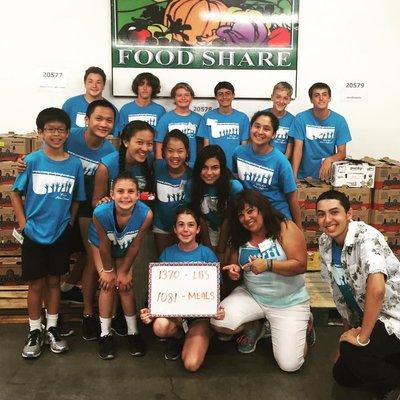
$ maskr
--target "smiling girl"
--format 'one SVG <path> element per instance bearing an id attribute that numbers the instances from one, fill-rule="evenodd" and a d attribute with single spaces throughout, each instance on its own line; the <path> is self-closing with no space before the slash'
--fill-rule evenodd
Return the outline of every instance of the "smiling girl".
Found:
<path id="1" fill-rule="evenodd" d="M 99 274 L 100 291 L 99 300 L 99 308 L 101 331 L 99 342 L 99 356 L 103 359 L 113 359 L 115 353 L 113 339 L 111 333 L 111 325 L 115 292 L 119 294 L 127 325 L 127 338 L 130 354 L 134 356 L 142 356 L 145 352 L 145 345 L 138 331 L 135 312 L 135 297 L 132 289 L 133 281 L 132 265 L 139 251 L 145 231 L 152 225 L 152 213 L 148 206 L 138 200 L 139 196 L 138 182 L 129 172 L 125 171 L 114 179 L 110 193 L 112 201 L 101 204 L 94 210 L 93 221 L 89 229 L 89 239 L 96 268 Z"/>
<path id="2" fill-rule="evenodd" d="M 261 194 L 267 198 L 276 209 L 284 214 L 286 218 L 291 219 L 301 228 L 301 220 L 300 209 L 298 203 L 298 198 L 297 187 L 291 166 L 285 155 L 271 145 L 271 140 L 274 138 L 279 127 L 279 121 L 275 115 L 268 111 L 259 111 L 253 115 L 250 124 L 250 143 L 245 145 L 239 146 L 235 151 L 233 158 L 234 160 L 233 171 L 242 182 L 245 188 L 258 190 Z"/>

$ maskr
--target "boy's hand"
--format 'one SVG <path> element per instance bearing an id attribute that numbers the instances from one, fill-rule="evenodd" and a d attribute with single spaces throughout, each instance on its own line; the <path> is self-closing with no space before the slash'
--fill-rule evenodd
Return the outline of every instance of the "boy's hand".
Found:
<path id="1" fill-rule="evenodd" d="M 25 155 L 22 155 L 22 156 L 18 158 L 16 163 L 17 165 L 17 169 L 18 173 L 21 173 L 25 171 L 26 167 L 26 162 L 24 161 L 25 159 Z"/>
<path id="2" fill-rule="evenodd" d="M 328 157 L 324 159 L 324 160 L 321 164 L 321 166 L 319 172 L 319 177 L 320 179 L 325 181 L 329 181 L 330 177 L 331 171 L 332 162 L 329 157 Z"/>
<path id="3" fill-rule="evenodd" d="M 140 317 L 143 323 L 146 324 L 150 324 L 153 320 L 153 318 L 151 316 L 148 308 L 144 308 L 140 310 Z"/>
<path id="4" fill-rule="evenodd" d="M 133 282 L 133 278 L 131 273 L 118 272 L 117 275 L 117 286 L 120 291 L 128 291 L 132 288 Z"/>
<path id="5" fill-rule="evenodd" d="M 102 290 L 108 291 L 113 290 L 115 286 L 117 277 L 115 271 L 116 270 L 113 270 L 109 272 L 103 270 L 100 274 L 99 283 Z"/>
<path id="6" fill-rule="evenodd" d="M 240 272 L 241 270 L 240 266 L 239 266 L 235 264 L 231 264 L 223 267 L 222 269 L 228 272 L 228 274 L 231 280 L 235 280 L 233 281 L 239 280 L 240 276 Z"/>

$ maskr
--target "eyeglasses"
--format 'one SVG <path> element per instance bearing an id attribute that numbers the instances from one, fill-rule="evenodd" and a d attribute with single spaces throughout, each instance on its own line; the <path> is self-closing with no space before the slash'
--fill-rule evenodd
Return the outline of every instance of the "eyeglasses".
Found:
<path id="1" fill-rule="evenodd" d="M 46 126 L 43 130 L 49 133 L 54 134 L 56 132 L 60 133 L 58 134 L 63 134 L 67 133 L 67 129 L 65 128 L 56 128 L 52 127 L 48 128 Z"/>

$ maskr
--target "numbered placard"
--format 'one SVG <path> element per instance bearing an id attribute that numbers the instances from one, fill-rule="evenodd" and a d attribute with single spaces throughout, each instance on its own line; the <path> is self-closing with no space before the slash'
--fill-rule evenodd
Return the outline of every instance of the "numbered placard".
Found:
<path id="1" fill-rule="evenodd" d="M 220 271 L 218 263 L 151 263 L 149 271 L 149 309 L 151 315 L 157 317 L 161 316 L 168 317 L 210 317 L 216 315 L 220 296 L 219 289 Z"/>
<path id="2" fill-rule="evenodd" d="M 66 71 L 62 69 L 56 68 L 45 68 L 39 71 L 39 87 L 49 89 L 59 89 L 66 88 L 67 82 Z"/>

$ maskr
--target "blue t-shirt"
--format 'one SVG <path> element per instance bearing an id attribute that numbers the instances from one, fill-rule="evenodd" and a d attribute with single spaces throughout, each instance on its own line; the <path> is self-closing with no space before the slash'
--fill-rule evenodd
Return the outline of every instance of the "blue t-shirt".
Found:
<path id="1" fill-rule="evenodd" d="M 190 156 L 189 165 L 192 169 L 196 158 L 197 152 L 197 145 L 196 140 L 197 134 L 201 119 L 200 115 L 192 111 L 186 116 L 177 115 L 175 111 L 170 111 L 165 114 L 160 118 L 159 122 L 156 127 L 156 136 L 155 141 L 161 143 L 162 143 L 164 138 L 167 133 L 174 129 L 178 129 L 184 133 L 188 137 L 189 141 Z"/>
<path id="2" fill-rule="evenodd" d="M 152 101 L 146 106 L 141 106 L 136 103 L 136 101 L 131 101 L 121 107 L 119 115 L 119 120 L 118 135 L 120 135 L 125 125 L 134 120 L 139 120 L 144 121 L 150 124 L 151 126 L 156 127 L 159 120 L 165 113 L 165 108 L 159 104 Z"/>
<path id="3" fill-rule="evenodd" d="M 66 228 L 71 218 L 70 208 L 73 201 L 85 201 L 84 175 L 81 163 L 76 157 L 70 156 L 66 160 L 56 161 L 48 157 L 42 149 L 25 156 L 27 166 L 25 171 L 18 175 L 12 189 L 25 194 L 24 206 L 26 221 L 24 232 L 29 238 L 41 244 L 51 244 L 56 241 Z"/>
<path id="4" fill-rule="evenodd" d="M 129 247 L 135 239 L 147 216 L 150 210 L 149 207 L 140 201 L 137 201 L 132 212 L 132 214 L 126 226 L 122 229 L 118 229 L 114 211 L 115 206 L 114 201 L 101 204 L 95 208 L 93 215 L 99 223 L 107 235 L 111 243 L 111 256 L 114 258 L 120 258 L 124 257 Z M 89 225 L 88 236 L 89 242 L 94 246 L 99 247 L 99 236 L 93 222 Z"/>
<path id="5" fill-rule="evenodd" d="M 89 104 L 84 95 L 78 95 L 70 98 L 66 100 L 62 107 L 63 110 L 69 115 L 71 122 L 71 128 L 85 127 L 85 119 L 87 108 Z M 113 106 L 116 112 L 115 116 L 114 125 L 113 132 L 112 130 L 113 135 L 117 135 L 118 119 L 118 112 L 117 107 Z"/>
<path id="6" fill-rule="evenodd" d="M 205 193 L 200 207 L 202 214 L 209 223 L 211 228 L 215 231 L 219 229 L 223 222 L 223 220 L 217 211 L 218 202 L 217 191 L 216 186 L 206 185 Z M 240 181 L 231 178 L 230 183 L 230 190 L 228 200 L 232 198 L 237 194 L 243 191 L 243 186 Z M 185 202 L 189 204 L 192 200 L 192 181 L 189 181 L 186 187 L 185 192 Z"/>
<path id="7" fill-rule="evenodd" d="M 286 194 L 297 191 L 297 187 L 291 166 L 284 154 L 274 148 L 268 154 L 256 154 L 253 150 L 251 143 L 237 147 L 233 157 L 234 161 L 233 171 L 241 181 L 245 188 L 258 190 L 264 196 L 269 200 L 274 207 L 285 215 L 288 220 L 292 218 L 286 196 Z"/>
<path id="8" fill-rule="evenodd" d="M 244 286 L 258 302 L 268 307 L 275 307 L 280 308 L 293 306 L 310 299 L 305 286 L 304 275 L 284 276 L 273 272 L 265 271 L 257 275 L 250 271 L 244 271 Z M 260 249 L 261 245 L 254 246 L 249 243 L 239 247 L 238 262 L 241 267 L 250 261 L 250 256 L 254 256 L 262 259 L 287 260 L 285 251 L 277 240 L 269 239 L 265 239 L 262 243 L 262 252 Z"/>
<path id="9" fill-rule="evenodd" d="M 175 244 L 164 249 L 160 256 L 160 262 L 194 262 L 213 263 L 217 263 L 218 259 L 214 252 L 209 248 L 199 243 L 197 248 L 191 251 L 187 252 L 184 251 L 179 248 L 178 244 Z"/>
<path id="10" fill-rule="evenodd" d="M 342 248 L 334 241 L 332 241 L 332 273 L 334 280 L 338 286 L 339 289 L 342 294 L 345 301 L 348 307 L 361 317 L 363 314 L 363 312 L 356 302 L 352 289 L 348 283 L 346 278 L 341 260 Z"/>
<path id="11" fill-rule="evenodd" d="M 102 157 L 115 151 L 114 148 L 108 140 L 104 140 L 100 147 L 96 149 L 92 149 L 87 145 L 84 134 L 85 134 L 86 128 L 72 128 L 67 140 L 64 145 L 64 149 L 70 154 L 80 158 L 84 172 L 86 197 L 89 201 L 92 197 L 93 193 L 95 172 Z"/>
<path id="12" fill-rule="evenodd" d="M 232 170 L 232 156 L 236 147 L 240 145 L 242 141 L 247 141 L 249 138 L 249 118 L 242 112 L 234 110 L 229 114 L 222 114 L 218 108 L 206 112 L 201 120 L 198 136 L 208 139 L 211 145 L 219 145 L 224 151 L 226 156 L 228 169 Z"/>
<path id="13" fill-rule="evenodd" d="M 119 151 L 115 151 L 109 154 L 101 159 L 101 163 L 107 168 L 108 172 L 108 186 L 110 187 L 113 180 L 118 176 L 119 172 Z M 131 166 L 127 165 L 126 170 L 130 171 L 134 177 L 138 180 L 140 190 L 144 190 L 146 186 L 146 178 L 145 169 L 142 164 L 136 164 Z M 152 160 L 151 152 L 147 158 L 147 161 L 150 167 Z"/>
<path id="14" fill-rule="evenodd" d="M 165 160 L 156 160 L 155 165 L 155 177 L 157 198 L 155 204 L 153 225 L 158 228 L 166 232 L 173 233 L 173 225 L 176 212 L 180 206 L 184 204 L 185 188 L 187 182 L 190 177 L 190 170 L 186 169 L 182 176 L 177 178 L 172 178 L 169 173 L 167 164 Z"/>
<path id="15" fill-rule="evenodd" d="M 295 117 L 289 112 L 285 111 L 285 113 L 282 117 L 278 117 L 279 123 L 279 127 L 276 133 L 274 138 L 271 140 L 270 144 L 275 148 L 285 154 L 288 143 L 292 143 L 294 139 L 288 136 L 290 127 Z M 272 112 L 272 109 L 267 109 L 266 111 Z"/>
<path id="16" fill-rule="evenodd" d="M 344 117 L 332 110 L 326 119 L 322 120 L 315 117 L 312 108 L 297 114 L 289 130 L 289 136 L 295 139 L 303 141 L 303 152 L 298 174 L 298 179 L 304 179 L 310 176 L 318 179 L 321 164 L 324 159 L 336 153 L 336 147 L 345 144 L 351 140 L 350 132 L 346 121 Z"/>

